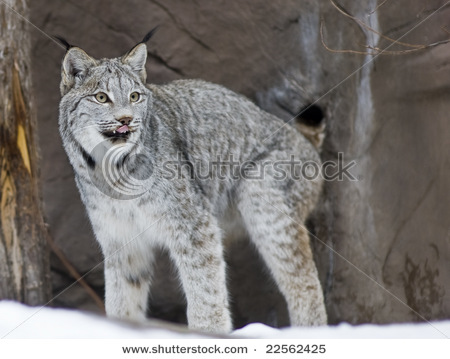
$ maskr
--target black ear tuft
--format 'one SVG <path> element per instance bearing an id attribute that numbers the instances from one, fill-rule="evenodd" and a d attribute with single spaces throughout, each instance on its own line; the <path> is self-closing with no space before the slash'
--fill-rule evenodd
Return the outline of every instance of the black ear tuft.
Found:
<path id="1" fill-rule="evenodd" d="M 63 46 L 65 46 L 67 52 L 70 48 L 75 47 L 76 46 L 74 46 L 70 44 L 63 38 L 59 36 L 53 36 L 56 40 L 60 42 Z"/>
<path id="2" fill-rule="evenodd" d="M 151 37 L 152 37 L 159 27 L 159 25 L 155 27 L 152 30 L 146 34 L 143 39 L 140 43 L 145 43 L 149 41 Z"/>

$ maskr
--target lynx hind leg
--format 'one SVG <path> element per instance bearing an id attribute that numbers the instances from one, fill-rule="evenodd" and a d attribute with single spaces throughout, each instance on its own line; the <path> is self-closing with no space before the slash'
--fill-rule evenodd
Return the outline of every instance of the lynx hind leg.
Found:
<path id="1" fill-rule="evenodd" d="M 254 244 L 271 272 L 274 279 L 287 302 L 291 326 L 310 326 L 323 325 L 327 323 L 327 318 L 322 291 L 310 246 L 308 233 L 302 223 L 288 205 L 278 189 L 267 188 L 267 182 L 259 181 L 260 182 L 247 183 L 241 192 L 238 206 L 251 240 Z"/>

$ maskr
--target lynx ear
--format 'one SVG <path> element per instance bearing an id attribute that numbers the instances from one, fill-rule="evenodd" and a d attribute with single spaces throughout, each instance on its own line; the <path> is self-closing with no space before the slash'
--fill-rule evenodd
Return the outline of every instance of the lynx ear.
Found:
<path id="1" fill-rule="evenodd" d="M 89 56 L 86 52 L 81 49 L 77 47 L 72 47 L 68 49 L 68 50 L 64 58 L 62 66 L 62 77 L 60 87 L 61 93 L 63 97 L 71 88 L 83 81 L 87 73 L 87 70 L 91 67 L 97 65 L 96 60 Z"/>
<path id="2" fill-rule="evenodd" d="M 145 67 L 147 56 L 147 48 L 145 43 L 139 43 L 125 55 L 122 59 L 123 64 L 129 65 L 132 69 L 135 72 L 139 75 L 143 83 L 145 83 L 147 74 L 146 73 Z"/>
<path id="3" fill-rule="evenodd" d="M 146 44 L 158 29 L 158 25 L 146 34 L 142 41 L 130 50 L 127 54 L 122 57 L 122 62 L 130 66 L 140 77 L 143 83 L 147 82 L 146 81 L 147 73 L 146 75 L 145 65 L 147 57 L 147 49 Z"/>

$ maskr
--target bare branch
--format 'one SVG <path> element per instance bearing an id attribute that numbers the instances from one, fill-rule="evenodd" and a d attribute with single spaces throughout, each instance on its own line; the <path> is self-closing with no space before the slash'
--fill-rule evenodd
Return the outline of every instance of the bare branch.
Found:
<path id="1" fill-rule="evenodd" d="M 409 47 L 421 49 L 425 46 L 428 46 L 426 45 L 418 45 L 402 42 L 389 37 L 377 31 L 371 27 L 366 24 L 362 21 L 349 13 L 341 6 L 337 4 L 336 4 L 334 0 L 330 0 L 331 3 L 340 13 L 349 18 L 365 29 L 379 36 L 384 39 L 393 43 L 407 47 Z"/>
<path id="2" fill-rule="evenodd" d="M 450 39 L 448 39 L 425 45 L 419 44 L 412 44 L 399 41 L 389 37 L 377 31 L 351 14 L 340 5 L 333 0 L 329 1 L 341 14 L 355 22 L 359 27 L 367 30 L 392 43 L 384 49 L 369 45 L 363 46 L 370 51 L 361 51 L 348 49 L 338 50 L 330 48 L 325 42 L 323 32 L 324 20 L 321 20 L 320 32 L 322 45 L 329 51 L 335 53 L 347 53 L 367 56 L 368 55 L 401 55 L 423 50 L 433 47 L 449 43 Z M 408 47 L 408 49 L 402 50 L 386 50 L 394 44 L 397 44 L 401 46 Z M 379 8 L 389 0 L 385 0 L 376 8 Z M 450 32 L 443 27 L 442 29 L 450 34 Z"/>
<path id="3" fill-rule="evenodd" d="M 375 9 L 370 12 L 369 11 L 369 15 L 371 15 L 378 11 L 382 6 L 386 4 L 388 0 L 384 0 L 384 1 L 375 7 Z"/>
<path id="4" fill-rule="evenodd" d="M 94 301 L 104 314 L 105 313 L 105 309 L 103 301 L 91 287 L 83 278 L 71 263 L 65 255 L 61 250 L 49 236 L 48 238 L 48 242 L 51 249 L 59 259 L 70 274 L 86 291 L 89 295 Z"/>
<path id="5" fill-rule="evenodd" d="M 325 42 L 323 32 L 324 22 L 323 18 L 321 21 L 320 28 L 320 35 L 322 44 L 327 51 L 334 53 L 345 53 L 363 55 L 374 55 L 377 53 L 370 53 L 366 51 L 346 50 L 338 50 L 330 48 Z"/>
<path id="6" fill-rule="evenodd" d="M 450 31 L 445 27 L 447 26 L 441 26 L 441 29 L 449 35 L 450 35 Z"/>

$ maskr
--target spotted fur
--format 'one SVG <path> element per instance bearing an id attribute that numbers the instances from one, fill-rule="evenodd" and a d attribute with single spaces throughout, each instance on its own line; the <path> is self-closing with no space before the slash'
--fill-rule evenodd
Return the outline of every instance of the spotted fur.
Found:
<path id="1" fill-rule="evenodd" d="M 246 98 L 218 85 L 196 80 L 182 80 L 159 86 L 146 83 L 145 65 L 147 51 L 145 43 L 140 43 L 123 57 L 111 59 L 94 59 L 77 47 L 69 47 L 62 66 L 61 95 L 59 124 L 64 146 L 75 173 L 75 179 L 105 259 L 106 309 L 108 316 L 134 320 L 145 320 L 151 282 L 155 248 L 166 247 L 176 266 L 187 301 L 187 314 L 189 327 L 214 332 L 229 332 L 232 327 L 226 283 L 226 267 L 223 255 L 223 239 L 233 231 L 244 231 L 250 238 L 265 261 L 287 302 L 292 325 L 318 325 L 327 323 L 323 297 L 304 222 L 317 200 L 321 187 L 321 179 L 279 178 L 279 170 L 266 164 L 292 159 L 320 163 L 317 151 L 297 130 L 259 108 Z M 263 171 L 263 178 L 247 178 L 243 172 L 257 173 Z M 278 167 L 290 172 L 289 165 L 283 161 Z M 210 169 L 213 161 L 221 164 L 216 168 Z"/>

